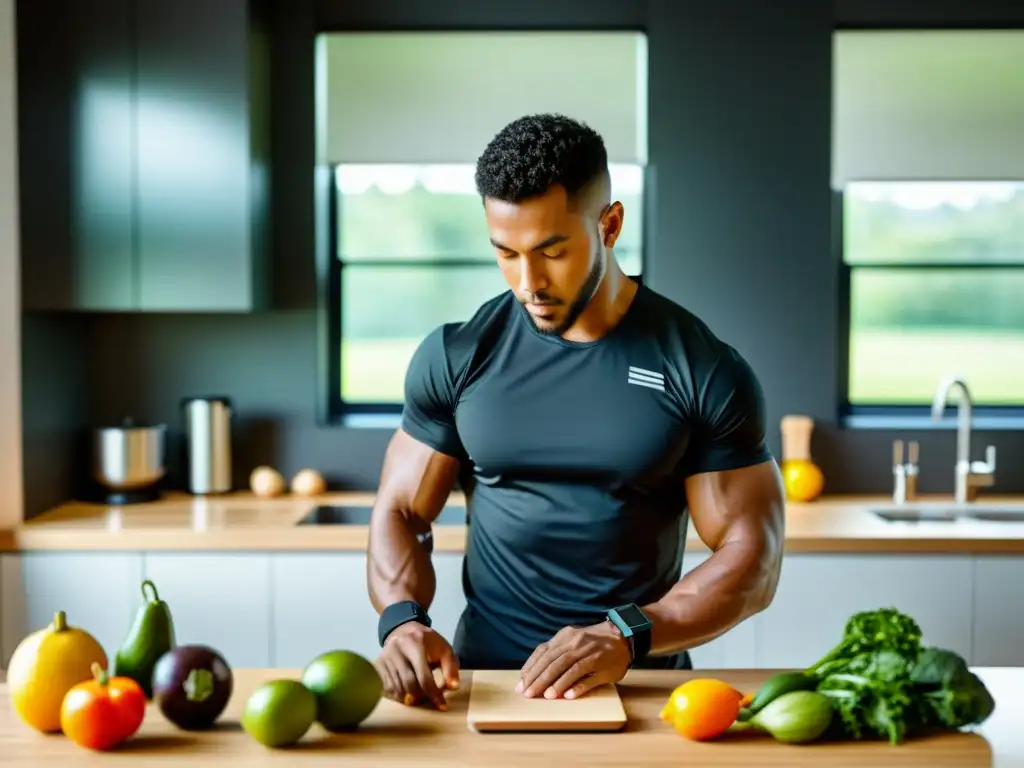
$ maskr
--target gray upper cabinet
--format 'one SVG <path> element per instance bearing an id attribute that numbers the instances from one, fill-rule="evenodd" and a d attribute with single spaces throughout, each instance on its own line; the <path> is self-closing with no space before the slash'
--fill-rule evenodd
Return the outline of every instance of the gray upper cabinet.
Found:
<path id="1" fill-rule="evenodd" d="M 28 309 L 67 310 L 118 310 L 136 307 L 136 274 L 133 241 L 132 42 L 130 0 L 91 0 L 82 3 L 47 0 L 20 0 L 17 10 L 20 192 L 23 306 Z"/>
<path id="2" fill-rule="evenodd" d="M 172 3 L 144 0 L 19 0 L 18 16 L 24 307 L 30 310 L 158 311 L 245 312 L 268 306 L 269 182 L 268 46 L 259 4 L 245 0 L 182 0 Z"/>
<path id="3" fill-rule="evenodd" d="M 264 231 L 267 204 L 267 102 L 263 93 L 270 76 L 264 65 L 266 44 L 245 0 L 137 0 L 137 71 L 135 105 L 137 146 L 139 303 L 148 310 L 248 310 L 261 303 L 267 284 L 263 277 L 268 239 Z"/>

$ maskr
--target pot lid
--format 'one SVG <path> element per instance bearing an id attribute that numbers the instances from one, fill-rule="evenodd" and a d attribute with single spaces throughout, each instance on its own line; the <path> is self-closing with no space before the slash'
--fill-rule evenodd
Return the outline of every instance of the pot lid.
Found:
<path id="1" fill-rule="evenodd" d="M 117 431 L 136 430 L 164 430 L 168 427 L 165 423 L 159 422 L 137 421 L 131 417 L 125 417 L 120 423 L 97 426 L 97 431 L 104 431 L 113 430 Z"/>
<path id="2" fill-rule="evenodd" d="M 189 396 L 182 399 L 181 404 L 184 407 L 193 402 L 216 403 L 220 403 L 230 407 L 232 403 L 230 397 L 221 395 L 211 395 L 207 396 Z"/>

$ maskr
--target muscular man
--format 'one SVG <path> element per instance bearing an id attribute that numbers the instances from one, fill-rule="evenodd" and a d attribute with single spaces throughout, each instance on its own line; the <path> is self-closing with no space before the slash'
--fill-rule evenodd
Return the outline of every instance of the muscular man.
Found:
<path id="1" fill-rule="evenodd" d="M 483 303 L 469 319 L 439 326 L 421 342 L 407 371 L 403 419 L 387 450 L 369 532 L 368 593 L 380 617 L 381 654 L 377 662 L 389 698 L 444 707 L 444 688 L 458 686 L 459 668 L 521 669 L 519 691 L 525 696 L 577 697 L 595 685 L 621 680 L 629 668 L 692 668 L 687 651 L 719 636 L 770 604 L 779 578 L 784 534 L 784 501 L 778 469 L 766 446 L 763 395 L 758 380 L 744 359 L 691 312 L 623 274 L 612 251 L 626 212 L 612 197 L 605 146 L 595 131 L 563 116 L 541 115 L 517 119 L 496 135 L 477 162 L 476 181 L 496 258 L 510 290 Z M 416 538 L 438 515 L 458 480 L 467 496 L 469 523 L 462 582 L 467 602 L 452 643 L 428 626 L 436 579 L 428 553 Z M 688 520 L 713 554 L 680 579 Z M 432 671 L 439 666 L 444 682 L 437 684 Z"/>

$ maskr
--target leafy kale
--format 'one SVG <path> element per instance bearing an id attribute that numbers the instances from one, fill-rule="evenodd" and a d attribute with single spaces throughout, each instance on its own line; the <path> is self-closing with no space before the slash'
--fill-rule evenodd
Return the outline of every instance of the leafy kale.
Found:
<path id="1" fill-rule="evenodd" d="M 894 608 L 884 608 L 856 613 L 847 621 L 842 639 L 838 645 L 804 672 L 821 680 L 834 669 L 841 669 L 853 658 L 865 653 L 887 650 L 894 652 L 911 661 L 915 660 L 921 646 L 922 630 L 915 620 Z"/>
<path id="2" fill-rule="evenodd" d="M 833 671 L 820 680 L 817 690 L 830 698 L 840 717 L 845 735 L 853 739 L 886 738 L 894 745 L 903 741 L 913 719 L 914 705 L 910 673 L 912 662 L 895 651 L 884 649 L 876 652 L 866 652 L 850 658 L 842 668 L 833 665 Z"/>
<path id="3" fill-rule="evenodd" d="M 842 640 L 834 649 L 804 672 L 818 679 L 817 691 L 829 698 L 839 716 L 836 720 L 839 737 L 851 739 L 884 739 L 895 745 L 917 733 L 935 729 L 957 729 L 983 723 L 994 711 L 995 703 L 990 693 L 979 678 L 968 669 L 967 661 L 951 650 L 921 646 L 922 632 L 916 620 L 891 608 L 855 614 L 847 623 Z"/>

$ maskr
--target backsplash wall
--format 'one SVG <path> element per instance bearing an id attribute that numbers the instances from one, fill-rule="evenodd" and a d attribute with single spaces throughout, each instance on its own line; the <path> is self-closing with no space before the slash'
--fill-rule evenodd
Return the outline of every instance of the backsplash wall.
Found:
<path id="1" fill-rule="evenodd" d="M 92 424 L 118 421 L 125 417 L 166 422 L 176 439 L 182 425 L 179 403 L 183 396 L 227 394 L 235 401 L 235 482 L 245 484 L 249 470 L 261 463 L 272 464 L 288 477 L 307 465 L 322 471 L 334 487 L 375 490 L 390 430 L 323 427 L 317 425 L 317 356 L 315 311 L 286 311 L 257 316 L 97 316 L 89 319 L 79 355 L 64 341 L 64 371 L 74 377 L 75 365 L 83 366 L 88 397 L 81 409 L 68 377 L 50 377 L 50 388 L 27 394 L 36 400 L 65 403 L 50 421 L 74 419 Z M 952 493 L 956 435 L 950 431 L 892 432 L 873 430 L 842 430 L 825 421 L 816 427 L 812 449 L 826 476 L 828 493 L 888 493 L 892 490 L 891 445 L 893 439 L 917 439 L 921 445 L 920 490 L 925 493 Z M 1020 471 L 1024 449 L 1024 433 L 975 431 L 974 449 L 979 456 L 985 444 L 995 443 L 998 453 L 997 492 L 1024 493 L 1024 472 Z M 756 362 L 770 405 L 770 444 L 777 458 L 780 454 L 779 420 L 785 402 L 800 399 L 786 390 L 793 385 L 784 367 Z M 36 476 L 30 486 L 36 489 L 34 501 L 55 503 L 53 478 Z M 33 339 L 54 341 L 53 327 L 35 330 Z M 39 466 L 44 444 L 26 456 L 28 465 Z M 818 377 L 811 375 L 799 383 L 809 397 Z M 171 470 L 176 469 L 178 456 L 170 454 Z M 36 361 L 25 368 L 43 373 Z"/>
<path id="2" fill-rule="evenodd" d="M 233 399 L 233 453 L 236 483 L 245 484 L 252 467 L 269 463 L 289 476 L 305 466 L 323 471 L 335 485 L 351 488 L 375 488 L 379 476 L 380 461 L 389 438 L 388 431 L 343 429 L 317 426 L 317 360 L 316 313 L 308 309 L 249 316 L 207 315 L 104 316 L 91 318 L 88 327 L 88 412 L 93 423 L 116 422 L 126 417 L 167 423 L 175 446 L 168 458 L 173 475 L 180 465 L 181 398 L 198 395 L 227 395 Z"/>

